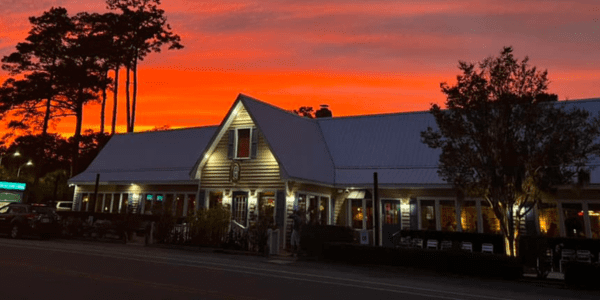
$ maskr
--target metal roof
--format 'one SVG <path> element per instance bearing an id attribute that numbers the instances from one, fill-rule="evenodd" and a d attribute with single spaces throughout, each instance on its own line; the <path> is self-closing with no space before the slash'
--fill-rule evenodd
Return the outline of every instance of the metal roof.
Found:
<path id="1" fill-rule="evenodd" d="M 217 126 L 210 126 L 162 131 L 119 134 L 113 136 L 86 170 L 70 179 L 69 183 L 94 183 L 96 174 L 100 174 L 100 182 L 130 182 L 134 183 L 155 182 L 191 182 L 189 173 L 205 148 L 216 130 Z"/>
<path id="2" fill-rule="evenodd" d="M 265 138 L 273 153 L 284 170 L 281 174 L 285 174 L 290 178 L 334 185 L 334 166 L 321 132 L 319 125 L 316 120 L 305 118 L 244 95 L 240 95 L 240 99 L 256 125 Z"/>
<path id="3" fill-rule="evenodd" d="M 280 165 L 282 178 L 344 187 L 373 185 L 373 172 L 378 172 L 379 185 L 393 187 L 416 187 L 449 186 L 437 174 L 438 161 L 441 150 L 430 148 L 421 142 L 420 132 L 429 127 L 436 128 L 435 118 L 428 112 L 403 113 L 348 117 L 310 119 L 299 116 L 245 95 L 240 94 L 234 105 L 241 101 L 266 141 Z M 93 182 L 97 173 L 101 173 L 101 182 L 191 182 L 190 173 L 211 141 L 216 144 L 214 137 L 220 127 L 215 126 L 176 130 L 117 135 L 113 137 L 86 171 L 68 181 L 74 183 Z M 600 111 L 600 98 L 564 102 L 568 108 L 573 106 L 588 110 L 596 117 Z M 600 184 L 600 167 L 591 172 L 591 184 Z M 595 159 L 591 164 L 600 165 L 600 160 Z M 225 120 L 220 126 L 226 126 Z"/>

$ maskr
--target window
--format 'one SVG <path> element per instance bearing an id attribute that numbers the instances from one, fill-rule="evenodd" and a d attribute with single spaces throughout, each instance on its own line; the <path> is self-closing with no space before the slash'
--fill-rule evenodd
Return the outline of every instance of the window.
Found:
<path id="1" fill-rule="evenodd" d="M 477 205 L 476 201 L 466 201 L 462 204 L 461 215 L 461 224 L 463 232 L 478 232 L 478 212 Z"/>
<path id="2" fill-rule="evenodd" d="M 421 229 L 424 230 L 436 230 L 436 220 L 435 205 L 435 201 L 433 200 L 422 200 L 421 203 Z"/>
<path id="3" fill-rule="evenodd" d="M 444 231 L 456 231 L 457 226 L 456 217 L 455 201 L 446 200 L 442 200 L 438 203 L 440 204 L 440 208 L 441 230 Z"/>
<path id="4" fill-rule="evenodd" d="M 596 239 L 600 238 L 600 203 L 589 203 L 588 206 L 588 213 L 590 221 L 591 230 L 592 236 L 592 238 Z"/>
<path id="5" fill-rule="evenodd" d="M 186 216 L 190 216 L 195 214 L 196 210 L 196 195 L 194 194 L 188 194 L 187 208 L 187 212 Z"/>
<path id="6" fill-rule="evenodd" d="M 249 158 L 250 156 L 250 129 L 238 129 L 237 132 L 237 141 L 236 146 L 237 144 L 236 158 Z"/>
<path id="7" fill-rule="evenodd" d="M 538 206 L 539 222 L 541 235 L 542 234 L 549 237 L 559 237 L 559 220 L 558 211 L 555 203 L 539 203 Z"/>
<path id="8" fill-rule="evenodd" d="M 396 225 L 399 224 L 399 219 L 400 203 L 390 202 L 385 201 L 387 202 L 384 205 L 384 220 L 383 218 L 384 224 Z"/>
<path id="9" fill-rule="evenodd" d="M 482 223 L 483 233 L 488 233 L 497 234 L 501 233 L 500 222 L 496 216 L 491 206 L 488 201 L 481 201 L 481 205 Z"/>
<path id="10" fill-rule="evenodd" d="M 351 206 L 350 217 L 351 215 L 352 228 L 357 229 L 366 229 L 368 230 L 373 229 L 374 224 L 373 211 L 373 204 L 371 199 L 348 199 L 351 200 Z"/>
<path id="11" fill-rule="evenodd" d="M 566 237 L 585 237 L 585 232 L 583 216 L 583 209 L 581 203 L 563 203 L 562 206 Z"/>
<path id="12" fill-rule="evenodd" d="M 305 213 L 305 219 L 308 224 L 318 224 L 325 225 L 329 224 L 330 206 L 330 201 L 329 197 L 319 196 L 312 194 L 306 194 L 298 194 L 297 208 L 301 213 Z"/>
<path id="13" fill-rule="evenodd" d="M 119 198 L 120 194 L 114 194 L 113 197 L 111 208 L 111 213 L 118 213 L 119 207 Z"/>
<path id="14" fill-rule="evenodd" d="M 258 142 L 258 132 L 253 128 L 237 128 L 229 131 L 228 152 L 228 159 L 245 159 L 256 158 L 257 154 Z"/>
<path id="15" fill-rule="evenodd" d="M 112 194 L 105 194 L 104 198 L 103 207 L 103 212 L 106 213 L 110 212 L 111 205 L 112 199 Z"/>

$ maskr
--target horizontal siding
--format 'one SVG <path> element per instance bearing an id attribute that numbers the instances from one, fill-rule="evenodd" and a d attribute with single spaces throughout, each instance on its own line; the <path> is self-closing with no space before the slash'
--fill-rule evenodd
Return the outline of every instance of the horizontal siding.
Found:
<path id="1" fill-rule="evenodd" d="M 234 184 L 229 181 L 230 177 L 230 171 L 232 160 L 227 159 L 228 144 L 229 136 L 229 130 L 241 127 L 253 127 L 255 126 L 246 110 L 242 109 L 235 118 L 217 145 L 214 151 L 202 170 L 201 177 L 201 188 L 275 188 L 280 189 L 284 187 L 284 184 L 280 177 L 279 166 L 268 146 L 262 134 L 258 131 L 258 150 L 256 159 L 236 160 L 240 165 L 240 178 L 238 182 Z"/>

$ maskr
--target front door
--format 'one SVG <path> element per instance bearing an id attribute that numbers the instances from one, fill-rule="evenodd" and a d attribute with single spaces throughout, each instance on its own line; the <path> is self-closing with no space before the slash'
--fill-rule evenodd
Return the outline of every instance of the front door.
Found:
<path id="1" fill-rule="evenodd" d="M 248 192 L 234 192 L 232 200 L 232 220 L 243 226 L 244 228 L 248 226 Z"/>
<path id="2" fill-rule="evenodd" d="M 382 212 L 382 245 L 386 247 L 394 247 L 392 238 L 393 234 L 401 230 L 401 220 L 400 201 L 396 200 L 381 200 Z"/>

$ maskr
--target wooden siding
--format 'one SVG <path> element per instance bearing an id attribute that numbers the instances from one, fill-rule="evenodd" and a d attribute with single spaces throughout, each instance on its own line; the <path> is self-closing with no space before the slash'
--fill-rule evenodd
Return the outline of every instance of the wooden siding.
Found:
<path id="1" fill-rule="evenodd" d="M 255 126 L 246 110 L 242 108 L 218 143 L 214 151 L 203 168 L 201 175 L 201 187 L 209 189 L 213 188 L 222 189 L 282 189 L 284 184 L 280 177 L 279 165 L 270 150 L 262 134 L 258 131 L 258 150 L 256 159 L 242 159 L 232 160 L 227 158 L 229 135 L 231 129 Z M 236 183 L 230 182 L 230 169 L 233 161 L 237 161 L 240 165 L 240 180 Z"/>

